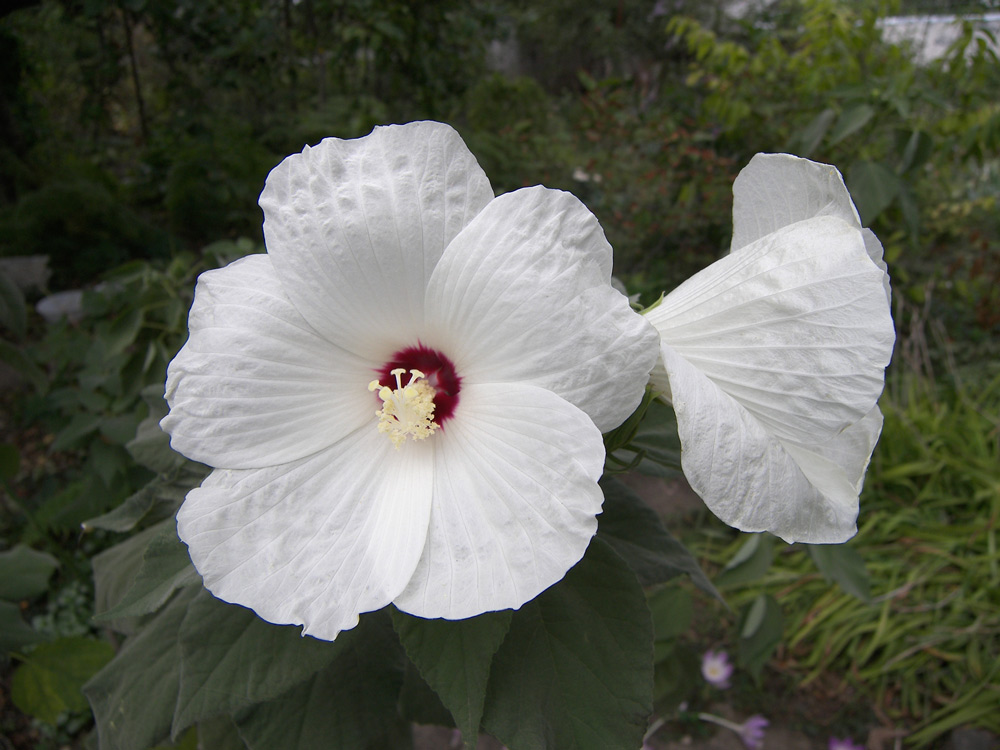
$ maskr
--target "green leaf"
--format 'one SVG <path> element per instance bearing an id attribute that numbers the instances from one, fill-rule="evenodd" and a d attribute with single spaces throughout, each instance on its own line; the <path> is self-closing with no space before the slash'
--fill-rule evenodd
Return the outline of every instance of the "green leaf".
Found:
<path id="1" fill-rule="evenodd" d="M 199 750 L 246 750 L 246 745 L 240 737 L 232 718 L 228 716 L 221 716 L 197 724 L 197 737 Z"/>
<path id="2" fill-rule="evenodd" d="M 620 425 L 603 436 L 606 453 L 610 454 L 627 446 L 635 436 L 639 427 L 643 421 L 647 411 L 656 396 L 653 390 L 647 387 L 641 402 L 631 415 Z"/>
<path id="3" fill-rule="evenodd" d="M 81 413 L 73 417 L 67 426 L 58 433 L 51 447 L 52 451 L 62 451 L 77 447 L 81 440 L 99 429 L 103 415 L 90 413 Z"/>
<path id="4" fill-rule="evenodd" d="M 771 657 L 781 640 L 783 631 L 783 617 L 780 606 L 772 596 L 761 594 L 743 610 L 739 627 L 740 634 L 738 650 L 740 664 L 752 674 L 755 680 L 759 680 L 763 667 Z"/>
<path id="5" fill-rule="evenodd" d="M 19 650 L 25 646 L 44 640 L 44 636 L 38 633 L 24 621 L 21 615 L 21 608 L 14 602 L 0 601 L 0 652 L 7 652 Z"/>
<path id="6" fill-rule="evenodd" d="M 808 158 L 821 142 L 835 119 L 837 113 L 832 109 L 828 108 L 819 113 L 809 124 L 792 139 L 789 150 L 800 156 Z"/>
<path id="7" fill-rule="evenodd" d="M 180 644 L 181 668 L 180 690 L 172 730 L 174 738 L 193 723 L 210 717 L 234 712 L 251 705 L 273 698 L 310 677 L 330 663 L 348 640 L 339 638 L 332 643 L 301 635 L 300 627 L 275 625 L 264 621 L 251 610 L 219 600 L 202 589 L 192 603 L 177 636 Z"/>
<path id="8" fill-rule="evenodd" d="M 207 474 L 208 468 L 200 464 L 188 461 L 182 465 L 155 479 L 129 497 L 112 511 L 84 522 L 83 529 L 88 531 L 96 528 L 120 532 L 130 531 L 150 515 L 158 511 L 165 515 L 173 516 L 189 491 L 200 484 Z"/>
<path id="9" fill-rule="evenodd" d="M 854 164 L 848 171 L 847 180 L 850 193 L 858 209 L 863 225 L 868 226 L 894 201 L 899 193 L 901 184 L 899 178 L 881 163 L 866 161 Z"/>
<path id="10" fill-rule="evenodd" d="M 932 154 L 934 144 L 931 136 L 920 130 L 914 130 L 906 137 L 906 141 L 897 170 L 898 174 L 904 174 L 922 166 Z"/>
<path id="11" fill-rule="evenodd" d="M 722 601 L 721 596 L 688 550 L 666 530 L 657 514 L 644 503 L 636 493 L 616 479 L 605 477 L 600 483 L 605 495 L 603 510 L 599 518 L 598 536 L 609 544 L 628 564 L 644 586 L 665 582 L 682 573 L 690 576 L 693 583 L 710 595 Z"/>
<path id="12" fill-rule="evenodd" d="M 48 382 L 46 375 L 22 350 L 3 339 L 0 339 L 0 360 L 13 369 L 21 376 L 30 382 L 37 391 L 44 391 Z"/>
<path id="13" fill-rule="evenodd" d="M 869 602 L 871 598 L 871 589 L 870 580 L 863 557 L 853 548 L 842 544 L 840 545 L 805 545 L 817 567 L 827 580 L 834 581 L 847 593 L 865 602 Z"/>
<path id="14" fill-rule="evenodd" d="M 134 437 L 125 447 L 138 463 L 160 474 L 165 474 L 186 463 L 186 459 L 169 447 L 169 437 L 159 426 L 159 422 L 168 413 L 167 405 L 164 399 L 162 383 L 144 388 L 141 394 L 149 409 L 149 414 L 138 426 Z"/>
<path id="15" fill-rule="evenodd" d="M 833 146 L 856 132 L 866 125 L 875 116 L 875 109 L 868 104 L 858 104 L 842 112 L 830 134 L 826 145 Z"/>
<path id="16" fill-rule="evenodd" d="M 11 601 L 34 598 L 44 593 L 48 587 L 48 581 L 52 574 L 59 566 L 58 560 L 50 554 L 37 551 L 23 545 L 18 545 L 9 551 L 0 553 L 0 599 Z"/>
<path id="17" fill-rule="evenodd" d="M 404 672 L 403 683 L 399 698 L 399 708 L 400 716 L 406 721 L 421 724 L 455 727 L 456 723 L 453 716 L 444 705 L 438 695 L 420 675 L 416 667 L 412 662 L 408 661 Z"/>
<path id="18" fill-rule="evenodd" d="M 142 561 L 131 587 L 117 605 L 95 617 L 97 621 L 139 616 L 150 613 L 160 608 L 178 588 L 202 583 L 191 562 L 187 548 L 179 539 L 175 528 L 168 524 L 153 538 L 143 552 Z"/>
<path id="19" fill-rule="evenodd" d="M 725 567 L 715 578 L 715 584 L 722 589 L 741 585 L 759 580 L 770 568 L 773 558 L 773 549 L 774 537 L 765 533 L 746 534 L 746 540 L 739 550 Z"/>
<path id="20" fill-rule="evenodd" d="M 0 273 L 0 327 L 5 328 L 12 333 L 18 339 L 23 339 L 26 333 L 27 321 L 25 300 L 20 288 L 4 273 Z"/>
<path id="21" fill-rule="evenodd" d="M 167 528 L 176 528 L 175 520 L 170 518 L 125 540 L 121 543 L 94 556 L 91 561 L 95 585 L 95 615 L 102 614 L 120 603 L 133 584 L 139 569 L 146 549 L 153 539 Z M 107 622 L 110 627 L 121 632 L 129 632 L 132 628 L 129 622 L 121 620 Z"/>
<path id="22" fill-rule="evenodd" d="M 142 327 L 144 315 L 141 308 L 133 307 L 109 322 L 103 323 L 98 326 L 97 334 L 106 346 L 108 354 L 112 356 L 124 352 L 135 340 Z"/>
<path id="23" fill-rule="evenodd" d="M 652 616 L 656 641 L 663 641 L 677 638 L 685 633 L 690 626 L 693 616 L 693 601 L 691 595 L 684 589 L 674 586 L 660 588 L 649 596 L 648 601 Z"/>
<path id="24" fill-rule="evenodd" d="M 83 690 L 95 714 L 100 750 L 136 750 L 149 747 L 168 738 L 179 689 L 180 648 L 177 634 L 196 589 L 182 589 L 137 635 L 128 639 L 116 657 L 83 686 Z"/>
<path id="25" fill-rule="evenodd" d="M 593 540 L 584 558 L 558 583 L 514 613 L 508 633 L 492 664 L 483 723 L 485 729 L 513 750 L 574 749 L 590 748 L 634 750 L 640 746 L 652 708 L 652 622 L 642 589 L 627 565 L 601 539 Z"/>
<path id="26" fill-rule="evenodd" d="M 680 443 L 676 423 L 676 416 L 671 408 L 659 400 L 654 400 L 648 407 L 626 450 L 620 451 L 616 458 L 622 463 L 628 463 L 628 452 L 641 452 L 642 459 L 637 468 L 640 472 L 664 478 L 680 476 Z"/>
<path id="27" fill-rule="evenodd" d="M 339 644 L 335 658 L 323 668 L 274 700 L 247 708 L 236 716 L 236 723 L 241 736 L 251 750 L 287 750 L 291 748 L 335 748 L 339 750 L 365 750 L 370 747 L 401 747 L 394 742 L 375 742 L 394 728 L 391 721 L 396 717 L 396 704 L 402 682 L 405 659 L 385 611 L 363 615 L 358 627 L 340 634 L 334 643 Z"/>
<path id="28" fill-rule="evenodd" d="M 109 643 L 86 637 L 74 636 L 59 639 L 38 645 L 25 659 L 23 665 L 15 672 L 11 684 L 11 700 L 21 711 L 51 724 L 55 724 L 59 714 L 65 711 L 81 711 L 87 709 L 87 702 L 81 690 L 83 684 L 114 657 L 114 649 Z"/>
<path id="29" fill-rule="evenodd" d="M 511 619 L 511 611 L 492 612 L 468 619 L 455 621 L 420 619 L 392 609 L 393 623 L 409 658 L 413 661 L 423 678 L 439 696 L 465 737 L 476 737 L 479 731 L 492 659 L 508 631 Z"/>

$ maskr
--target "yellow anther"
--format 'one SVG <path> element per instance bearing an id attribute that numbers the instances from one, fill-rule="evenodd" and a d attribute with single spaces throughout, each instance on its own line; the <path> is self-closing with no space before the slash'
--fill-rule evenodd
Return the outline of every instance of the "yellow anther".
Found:
<path id="1" fill-rule="evenodd" d="M 407 372 L 405 368 L 397 368 L 390 371 L 396 382 L 396 389 L 382 385 L 376 380 L 370 382 L 367 389 L 371 392 L 377 391 L 384 406 L 375 412 L 379 419 L 378 431 L 388 435 L 397 450 L 408 437 L 418 440 L 426 438 L 435 432 L 439 426 L 433 421 L 435 407 L 434 403 L 435 389 L 424 380 L 424 374 L 418 370 L 411 368 L 409 381 L 404 386 L 401 376 Z"/>

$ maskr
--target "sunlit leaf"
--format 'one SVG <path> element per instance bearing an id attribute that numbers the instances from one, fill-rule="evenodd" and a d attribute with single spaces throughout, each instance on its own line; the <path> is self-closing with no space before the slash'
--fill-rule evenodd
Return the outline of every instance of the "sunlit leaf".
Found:
<path id="1" fill-rule="evenodd" d="M 80 711 L 87 708 L 87 702 L 81 690 L 83 684 L 114 657 L 114 649 L 108 642 L 81 636 L 73 636 L 59 639 L 39 645 L 28 654 L 23 665 L 15 672 L 11 684 L 11 700 L 21 711 L 54 725 L 59 715 L 65 711 Z"/>

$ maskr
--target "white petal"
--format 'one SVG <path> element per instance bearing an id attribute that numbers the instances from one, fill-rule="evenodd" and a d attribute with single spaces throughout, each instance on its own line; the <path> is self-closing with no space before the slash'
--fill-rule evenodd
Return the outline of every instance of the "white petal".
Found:
<path id="1" fill-rule="evenodd" d="M 428 543 L 409 586 L 394 602 L 400 609 L 421 617 L 467 618 L 486 611 L 517 608 L 563 577 L 566 571 L 582 557 L 595 531 L 604 495 L 596 483 L 603 469 L 604 451 L 600 433 L 584 413 L 548 391 L 525 385 L 472 385 L 463 390 L 458 412 L 438 436 L 433 497 Z"/>
<path id="2" fill-rule="evenodd" d="M 375 406 L 366 386 L 374 367 L 323 339 L 299 314 L 286 297 L 267 256 L 255 254 L 200 276 L 189 318 L 190 338 L 169 366 L 165 392 L 171 412 L 160 424 L 171 436 L 171 446 L 188 457 L 219 468 L 259 468 L 298 459 L 327 447 L 365 422 L 372 422 Z"/>
<path id="3" fill-rule="evenodd" d="M 433 450 L 430 445 L 411 442 L 397 450 L 372 424 L 332 448 L 297 462 L 255 471 L 216 470 L 188 496 L 178 513 L 178 534 L 188 546 L 194 565 L 215 597 L 254 609 L 263 619 L 280 624 L 305 624 L 304 633 L 328 640 L 357 624 L 359 613 L 383 608 L 405 587 L 423 550 L 431 504 Z"/>
<path id="4" fill-rule="evenodd" d="M 369 353 L 375 341 L 383 344 L 385 356 L 414 338 L 422 323 L 425 284 L 447 243 L 494 197 L 489 181 L 454 129 L 439 123 L 421 122 L 377 128 L 368 136 L 354 140 L 326 139 L 316 146 L 287 158 L 270 173 L 259 201 L 265 215 L 264 232 L 267 249 L 293 303 L 320 333 L 354 352 Z M 384 342 L 387 332 L 398 338 Z"/>
<path id="5" fill-rule="evenodd" d="M 656 333 L 630 308 L 626 297 L 610 287 L 611 249 L 596 218 L 571 194 L 535 186 L 506 194 L 493 201 L 450 243 L 427 288 L 427 317 L 430 329 L 449 330 L 449 339 L 436 344 L 456 355 L 456 367 L 469 382 L 528 382 L 551 390 L 587 412 L 603 432 L 620 424 L 638 405 L 649 371 L 656 360 Z"/>
<path id="6" fill-rule="evenodd" d="M 736 178 L 733 189 L 734 195 L 733 219 L 734 231 L 731 249 L 735 251 L 781 228 L 806 219 L 827 215 L 836 216 L 857 227 L 861 227 L 860 219 L 840 174 L 836 167 L 785 154 L 756 154 Z"/>
<path id="7" fill-rule="evenodd" d="M 855 494 L 860 494 L 865 473 L 882 428 L 883 418 L 877 405 L 863 419 L 826 443 L 813 445 L 784 443 L 785 447 L 795 459 L 801 469 L 815 486 L 821 486 L 823 482 L 821 472 L 827 475 L 832 471 L 842 475 L 850 484 Z"/>
<path id="8" fill-rule="evenodd" d="M 682 468 L 690 484 L 717 516 L 730 526 L 749 532 L 770 531 L 788 542 L 837 543 L 845 541 L 855 534 L 858 509 L 858 488 L 844 470 L 829 458 L 784 442 L 769 434 L 747 410 L 668 346 L 663 345 L 663 356 L 670 383 L 682 449 Z"/>
<path id="9" fill-rule="evenodd" d="M 884 372 L 892 351 L 894 332 L 883 284 L 884 273 L 870 259 L 860 230 L 835 217 L 823 216 L 795 224 L 771 234 L 718 261 L 681 285 L 646 315 L 660 333 L 661 340 L 742 405 L 773 437 L 805 443 L 823 443 L 863 418 L 874 405 L 883 388 Z M 665 390 L 664 372 L 654 371 L 653 382 Z"/>

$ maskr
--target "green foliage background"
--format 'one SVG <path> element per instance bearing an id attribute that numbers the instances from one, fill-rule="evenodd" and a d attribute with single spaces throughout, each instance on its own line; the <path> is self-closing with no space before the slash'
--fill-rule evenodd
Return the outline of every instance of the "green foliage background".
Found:
<path id="1" fill-rule="evenodd" d="M 186 569 L 152 539 L 203 469 L 166 455 L 156 425 L 166 364 L 182 342 L 196 273 L 262 248 L 257 198 L 268 170 L 285 156 L 327 136 L 358 137 L 378 124 L 433 117 L 456 126 L 500 192 L 539 182 L 573 191 L 597 214 L 616 251 L 616 273 L 647 303 L 726 251 L 729 242 L 732 178 L 756 151 L 786 151 L 839 166 L 863 217 L 887 247 L 899 341 L 883 404 L 888 420 L 865 490 L 859 538 L 838 552 L 806 551 L 743 538 L 699 513 L 679 529 L 735 610 L 713 609 L 707 596 L 675 583 L 647 588 L 654 629 L 656 710 L 666 716 L 691 695 L 691 649 L 727 640 L 748 675 L 742 706 L 754 712 L 759 679 L 809 686 L 832 674 L 926 747 L 962 723 L 999 729 L 994 711 L 1000 679 L 996 530 L 1000 509 L 996 360 L 1000 352 L 1000 76 L 995 39 L 971 20 L 942 58 L 919 66 L 906 48 L 883 43 L 879 19 L 900 11 L 982 13 L 990 3 L 781 0 L 740 18 L 697 0 L 571 2 L 347 0 L 23 0 L 0 15 L 0 256 L 48 254 L 53 272 L 48 289 L 21 292 L 0 273 L 0 353 L 22 376 L 25 389 L 2 394 L 0 568 L 30 586 L 0 593 L 0 638 L 18 664 L 12 698 L 39 720 L 0 728 L 45 748 L 83 740 L 93 722 L 79 688 L 110 659 L 108 633 L 129 633 L 165 603 L 160 627 L 178 627 L 195 605 Z M 273 728 L 239 713 L 222 721 L 184 712 L 158 717 L 179 732 L 191 722 L 223 748 L 240 730 L 274 743 Z M 375 696 L 407 695 L 416 714 L 441 717 L 426 685 L 403 667 L 373 674 Z M 30 308 L 40 293 L 86 285 L 81 321 L 45 326 Z M 652 412 L 623 463 L 667 474 L 646 456 L 672 450 L 669 419 Z M 611 523 L 608 545 L 630 560 L 644 585 L 659 584 L 667 537 L 651 532 L 645 551 L 622 546 Z M 460 705 L 452 695 L 453 720 L 515 735 L 511 707 Z M 355 662 L 332 662 L 293 689 L 307 692 L 366 667 L 362 651 Z M 114 570 L 140 571 L 146 555 L 171 577 L 118 580 Z M 516 623 L 517 633 L 547 627 L 544 603 Z M 398 742 L 392 726 L 357 741 Z M 372 633 L 398 645 L 387 622 L 371 622 Z M 518 664 L 508 648 L 503 676 L 516 682 Z M 254 699 L 280 716 L 280 695 Z M 412 663 L 421 663 L 419 638 L 404 649 Z M 391 626 L 404 641 L 407 623 L 395 617 Z M 88 692 L 120 689 L 98 679 Z"/>

